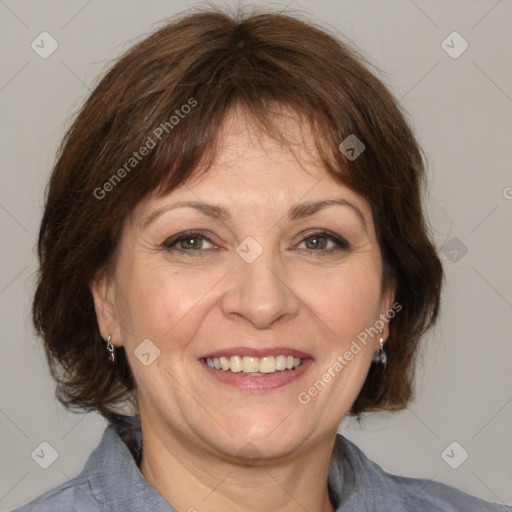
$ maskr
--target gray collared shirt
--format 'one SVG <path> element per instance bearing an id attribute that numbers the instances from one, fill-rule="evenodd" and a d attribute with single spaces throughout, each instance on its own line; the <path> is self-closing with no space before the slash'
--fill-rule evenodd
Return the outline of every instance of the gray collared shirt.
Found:
<path id="1" fill-rule="evenodd" d="M 337 435 L 329 469 L 328 482 L 329 494 L 337 512 L 512 512 L 512 507 L 488 503 L 443 484 L 432 481 L 396 476 L 385 472 L 376 464 L 370 461 L 356 446 L 340 435 Z M 106 429 L 101 442 L 88 459 L 81 473 L 71 480 L 52 489 L 30 503 L 13 512 L 139 512 L 143 511 L 160 512 L 177 512 L 143 477 L 132 454 L 112 426 Z M 201 512 L 200 498 L 191 496 L 189 511 Z"/>

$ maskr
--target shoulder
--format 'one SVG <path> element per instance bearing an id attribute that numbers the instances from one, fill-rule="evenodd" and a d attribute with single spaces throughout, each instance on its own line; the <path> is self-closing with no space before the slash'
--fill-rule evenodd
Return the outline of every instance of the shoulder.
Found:
<path id="1" fill-rule="evenodd" d="M 105 507 L 109 500 L 105 492 L 108 486 L 104 468 L 107 459 L 115 458 L 116 445 L 120 443 L 116 441 L 116 433 L 110 428 L 106 428 L 100 443 L 91 454 L 79 475 L 49 490 L 29 503 L 13 511 L 14 512 L 98 512 L 111 509 Z"/>
<path id="2" fill-rule="evenodd" d="M 176 512 L 164 499 L 144 478 L 137 465 L 138 457 L 142 448 L 142 439 L 139 422 L 131 417 L 119 418 L 105 429 L 102 440 L 89 457 L 81 473 L 74 478 L 52 489 L 26 505 L 12 512 L 109 512 L 113 510 L 125 512 L 139 512 L 144 509 L 156 512 Z"/>
<path id="3" fill-rule="evenodd" d="M 12 512 L 72 512 L 97 512 L 103 510 L 101 504 L 95 499 L 91 488 L 91 484 L 87 476 L 80 474 L 80 475 L 48 491 L 29 503 Z"/>
<path id="4" fill-rule="evenodd" d="M 457 489 L 441 483 L 425 479 L 404 477 L 388 473 L 375 463 L 369 460 L 359 448 L 338 434 L 334 451 L 340 456 L 343 451 L 354 474 L 354 487 L 353 494 L 357 495 L 357 502 L 359 507 L 367 507 L 363 510 L 379 510 L 379 512 L 410 512 L 512 512 L 512 508 L 494 503 L 490 503 L 465 493 Z"/>

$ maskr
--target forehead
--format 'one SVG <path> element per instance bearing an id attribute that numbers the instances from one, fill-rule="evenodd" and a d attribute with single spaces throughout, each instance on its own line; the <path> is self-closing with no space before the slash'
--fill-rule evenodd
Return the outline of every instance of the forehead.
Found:
<path id="1" fill-rule="evenodd" d="M 301 125 L 299 120 L 288 115 L 280 117 L 273 128 L 279 137 L 272 136 L 263 131 L 242 114 L 233 113 L 227 118 L 218 135 L 215 158 L 205 173 L 198 173 L 190 180 L 189 185 L 198 189 L 213 187 L 217 184 L 221 187 L 237 188 L 250 187 L 247 192 L 261 193 L 263 188 L 267 194 L 282 192 L 290 192 L 295 188 L 299 189 L 319 181 L 327 172 L 315 147 L 315 143 L 308 126 Z"/>
<path id="2" fill-rule="evenodd" d="M 256 123 L 247 111 L 234 107 L 226 116 L 217 136 L 217 154 L 213 162 L 214 166 L 228 166 L 236 163 L 236 159 L 248 159 L 256 154 L 260 159 L 267 156 L 269 160 L 276 159 L 280 161 L 290 159 L 294 154 L 296 159 L 324 168 L 315 143 L 311 125 L 296 112 L 285 107 L 280 107 L 274 112 L 268 116 L 267 125 L 263 127 Z"/>
<path id="3" fill-rule="evenodd" d="M 142 215 L 152 208 L 156 208 L 173 201 L 195 201 L 216 202 L 231 210 L 250 210 L 256 212 L 269 208 L 276 209 L 301 201 L 312 201 L 341 196 L 359 203 L 361 209 L 370 209 L 364 199 L 330 175 L 318 151 L 311 127 L 298 113 L 282 107 L 273 115 L 270 130 L 265 130 L 252 119 L 246 111 L 234 108 L 228 113 L 218 133 L 214 156 L 208 166 L 199 166 L 190 178 L 182 185 L 164 196 L 147 198 L 138 205 L 136 211 Z"/>

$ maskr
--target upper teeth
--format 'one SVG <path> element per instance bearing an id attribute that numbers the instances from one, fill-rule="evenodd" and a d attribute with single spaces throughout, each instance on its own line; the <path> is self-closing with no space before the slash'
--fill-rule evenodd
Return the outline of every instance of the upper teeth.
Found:
<path id="1" fill-rule="evenodd" d="M 229 370 L 236 373 L 240 372 L 249 373 L 272 373 L 278 370 L 295 369 L 302 363 L 302 359 L 284 355 L 277 356 L 266 356 L 261 358 L 249 356 L 240 356 L 222 357 L 206 358 L 206 363 L 212 368 L 225 370 Z"/>

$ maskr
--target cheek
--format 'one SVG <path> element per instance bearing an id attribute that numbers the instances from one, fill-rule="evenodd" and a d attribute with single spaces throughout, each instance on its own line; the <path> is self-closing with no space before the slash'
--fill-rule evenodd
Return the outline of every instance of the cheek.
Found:
<path id="1" fill-rule="evenodd" d="M 182 339 L 184 343 L 191 338 L 199 322 L 197 316 L 201 311 L 201 304 L 213 290 L 221 275 L 216 272 L 198 272 L 188 268 L 172 269 L 166 264 L 157 264 L 141 261 L 135 262 L 126 269 L 119 301 L 120 306 L 118 313 L 130 333 L 130 342 L 135 343 L 145 338 L 151 338 L 159 347 L 169 349 L 168 339 L 173 338 L 173 346 L 179 346 Z"/>
<path id="2" fill-rule="evenodd" d="M 318 272 L 313 276 L 302 276 L 300 285 L 301 295 L 317 317 L 323 321 L 328 331 L 339 340 L 351 339 L 378 319 L 381 289 L 379 268 L 372 265 L 349 265 L 345 267 L 324 272 Z"/>

